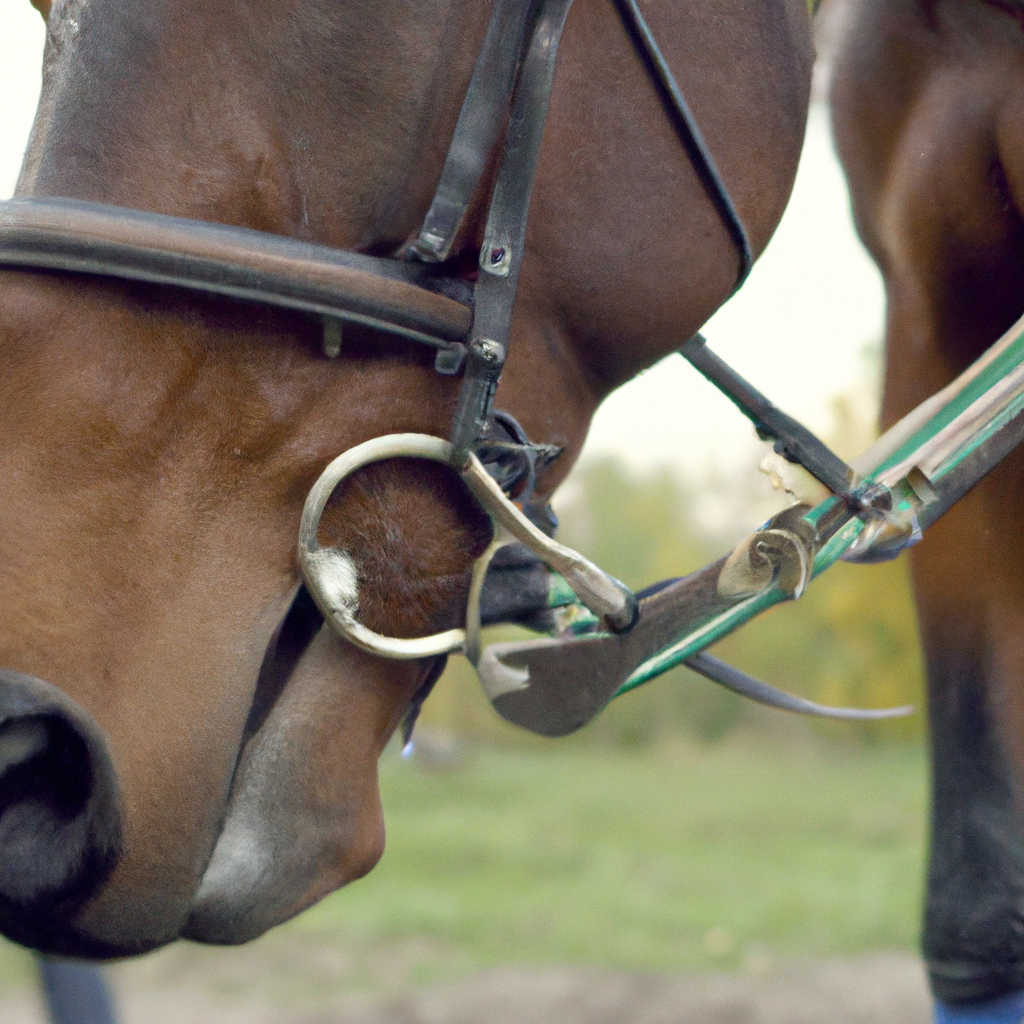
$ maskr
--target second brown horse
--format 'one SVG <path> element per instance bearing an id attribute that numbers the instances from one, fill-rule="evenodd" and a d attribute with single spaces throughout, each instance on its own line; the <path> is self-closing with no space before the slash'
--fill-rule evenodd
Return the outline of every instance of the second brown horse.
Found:
<path id="1" fill-rule="evenodd" d="M 857 227 L 884 274 L 888 303 L 886 335 L 887 361 L 883 418 L 887 425 L 944 385 L 1011 327 L 1024 311 L 1024 7 L 1016 0 L 864 0 L 848 6 L 850 19 L 836 64 L 832 93 L 836 138 L 850 181 Z M 938 524 L 911 556 L 928 675 L 933 757 L 932 831 L 923 945 L 942 1020 L 1020 1020 L 1024 1008 L 1015 994 L 1024 989 L 1024 529 L 1024 453 L 1018 450 Z"/>

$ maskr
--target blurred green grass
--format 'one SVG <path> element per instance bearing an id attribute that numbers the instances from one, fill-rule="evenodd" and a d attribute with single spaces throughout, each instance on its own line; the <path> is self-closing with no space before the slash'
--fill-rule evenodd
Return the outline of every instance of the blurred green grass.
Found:
<path id="1" fill-rule="evenodd" d="M 537 749 L 468 746 L 455 764 L 431 770 L 388 754 L 382 766 L 382 788 L 388 827 L 388 849 L 372 875 L 331 897 L 287 927 L 330 940 L 383 947 L 418 937 L 446 955 L 419 965 L 419 980 L 500 964 L 580 963 L 637 971 L 754 967 L 780 959 L 916 946 L 924 848 L 925 759 L 920 748 L 843 746 L 807 736 L 794 742 L 747 734 L 713 745 L 674 741 L 632 750 L 580 744 Z"/>
<path id="2" fill-rule="evenodd" d="M 926 757 L 918 745 L 845 743 L 799 728 L 739 729 L 715 744 L 674 737 L 635 748 L 583 739 L 516 747 L 468 742 L 449 748 L 425 730 L 419 746 L 434 759 L 404 761 L 390 748 L 380 766 L 389 845 L 374 873 L 341 891 L 252 947 L 256 963 L 274 964 L 276 952 L 289 944 L 340 951 L 347 965 L 323 983 L 348 988 L 372 989 L 460 976 L 497 964 L 581 964 L 640 971 L 759 969 L 784 959 L 915 948 L 924 854 Z M 0 987 L 28 980 L 32 967 L 26 951 L 0 944 Z"/>

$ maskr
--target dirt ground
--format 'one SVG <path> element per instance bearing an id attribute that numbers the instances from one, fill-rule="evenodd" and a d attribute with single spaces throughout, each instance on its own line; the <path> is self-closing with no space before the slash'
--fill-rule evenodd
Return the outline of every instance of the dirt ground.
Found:
<path id="1" fill-rule="evenodd" d="M 124 1024 L 500 1024 L 825 1024 L 928 1024 L 928 998 L 920 962 L 909 954 L 897 953 L 791 964 L 752 973 L 648 976 L 574 967 L 492 969 L 460 980 L 368 994 L 331 984 L 332 975 L 345 976 L 344 956 L 300 942 L 267 950 L 269 956 L 254 957 L 251 950 L 209 952 L 184 945 L 111 969 Z M 3 1024 L 44 1024 L 38 994 L 27 988 L 6 993 L 0 1013 Z"/>

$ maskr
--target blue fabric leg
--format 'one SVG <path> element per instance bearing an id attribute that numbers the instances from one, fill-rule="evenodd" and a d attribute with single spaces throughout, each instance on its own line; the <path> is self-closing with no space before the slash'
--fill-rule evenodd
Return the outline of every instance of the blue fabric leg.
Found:
<path id="1" fill-rule="evenodd" d="M 937 1002 L 935 1006 L 934 1024 L 1022 1024 L 1024 1020 L 1024 991 L 987 1002 L 950 1006 Z"/>
<path id="2" fill-rule="evenodd" d="M 37 957 L 41 980 L 51 1024 L 117 1024 L 113 999 L 101 969 L 88 964 Z"/>

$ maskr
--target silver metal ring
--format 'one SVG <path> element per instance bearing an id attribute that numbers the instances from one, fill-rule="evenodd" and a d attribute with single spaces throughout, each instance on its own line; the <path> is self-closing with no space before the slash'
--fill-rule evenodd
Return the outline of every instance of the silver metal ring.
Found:
<path id="1" fill-rule="evenodd" d="M 351 472 L 371 463 L 397 457 L 422 458 L 445 464 L 457 472 L 496 527 L 501 526 L 513 539 L 523 543 L 551 568 L 562 575 L 586 607 L 611 623 L 622 622 L 635 615 L 635 598 L 630 591 L 579 553 L 553 540 L 537 528 L 503 492 L 473 453 L 461 464 L 454 445 L 434 436 L 413 433 L 386 435 L 355 446 L 330 463 L 309 493 L 303 512 L 298 539 L 298 559 L 304 581 L 325 619 L 344 637 L 368 653 L 395 659 L 416 659 L 467 650 L 467 631 L 457 628 L 417 639 L 391 638 L 370 630 L 356 619 L 359 606 L 359 570 L 349 553 L 337 548 L 320 548 L 317 537 L 321 517 L 332 492 Z M 470 601 L 478 602 L 486 565 L 493 553 L 493 546 L 477 561 Z M 479 609 L 471 606 L 466 617 L 472 628 L 470 654 L 479 657 Z"/>
<path id="2" fill-rule="evenodd" d="M 369 629 L 357 620 L 359 572 L 349 553 L 335 548 L 320 548 L 317 537 L 320 521 L 328 499 L 339 484 L 354 471 L 371 463 L 394 457 L 418 457 L 442 463 L 458 471 L 454 461 L 454 446 L 441 438 L 420 434 L 395 434 L 376 438 L 350 449 L 331 462 L 311 490 L 306 501 L 299 530 L 298 557 L 304 581 L 325 619 L 348 640 L 369 653 L 395 659 L 411 660 L 439 655 L 462 650 L 466 637 L 464 629 L 454 629 L 420 638 L 411 639 L 387 637 Z"/>

